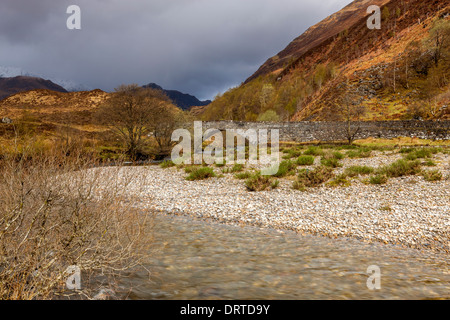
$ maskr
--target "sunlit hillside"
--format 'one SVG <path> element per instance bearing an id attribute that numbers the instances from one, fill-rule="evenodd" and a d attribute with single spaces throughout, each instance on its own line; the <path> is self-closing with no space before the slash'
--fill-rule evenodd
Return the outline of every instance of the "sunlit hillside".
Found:
<path id="1" fill-rule="evenodd" d="M 326 19 L 295 40 L 277 56 L 270 59 L 252 76 L 239 87 L 231 89 L 214 100 L 200 115 L 204 119 L 245 120 L 249 121 L 266 120 L 296 121 L 305 120 L 343 120 L 349 118 L 367 120 L 430 119 L 450 119 L 448 106 L 450 99 L 450 6 L 443 1 L 429 0 L 391 0 L 381 7 L 381 30 L 369 29 L 367 23 L 369 15 L 366 11 L 368 5 L 367 1 L 356 1 L 336 14 Z M 318 35 L 312 38 L 311 34 Z"/>

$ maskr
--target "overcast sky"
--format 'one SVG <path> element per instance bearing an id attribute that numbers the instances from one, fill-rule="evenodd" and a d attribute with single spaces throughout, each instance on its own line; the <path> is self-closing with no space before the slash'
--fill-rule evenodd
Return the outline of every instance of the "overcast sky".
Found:
<path id="1" fill-rule="evenodd" d="M 212 99 L 215 95 L 241 83 L 252 74 L 270 57 L 282 50 L 295 38 L 304 32 L 307 28 L 347 5 L 352 0 L 123 0 L 1 0 L 0 13 L 0 66 L 19 67 L 31 73 L 53 78 L 72 80 L 90 87 L 110 91 L 122 83 L 136 83 L 140 85 L 154 82 L 168 89 L 175 89 L 195 95 L 201 99 Z M 69 16 L 66 12 L 68 5 L 78 5 L 81 9 L 81 30 L 67 30 L 66 23 Z"/>

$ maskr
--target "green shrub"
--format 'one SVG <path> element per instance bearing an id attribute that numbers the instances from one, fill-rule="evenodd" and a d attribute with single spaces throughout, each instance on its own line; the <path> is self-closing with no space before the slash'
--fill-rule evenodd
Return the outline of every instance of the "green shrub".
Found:
<path id="1" fill-rule="evenodd" d="M 283 152 L 287 154 L 283 156 L 283 159 L 290 159 L 298 157 L 302 154 L 302 151 L 297 149 L 291 148 L 292 149 L 287 149 Z"/>
<path id="2" fill-rule="evenodd" d="M 427 170 L 422 172 L 422 175 L 426 181 L 431 181 L 429 182 L 437 181 L 441 181 L 443 177 L 442 173 L 438 170 Z"/>
<path id="3" fill-rule="evenodd" d="M 417 159 L 421 159 L 430 158 L 432 154 L 431 150 L 429 149 L 421 148 L 423 149 L 418 149 L 413 152 L 408 153 L 405 157 L 406 161 L 407 160 L 413 161 Z"/>
<path id="4" fill-rule="evenodd" d="M 341 160 L 345 158 L 345 155 L 337 151 L 333 152 L 331 150 L 327 150 L 323 152 L 322 157 L 322 158 L 327 159 L 334 159 Z"/>
<path id="5" fill-rule="evenodd" d="M 189 173 L 188 174 L 193 172 L 194 170 L 198 169 L 198 166 L 188 166 L 184 168 L 185 173 Z"/>
<path id="6" fill-rule="evenodd" d="M 235 164 L 234 166 L 230 168 L 226 168 L 222 169 L 222 173 L 226 174 L 231 173 L 237 173 L 242 171 L 244 167 L 244 165 L 242 164 Z"/>
<path id="7" fill-rule="evenodd" d="M 415 175 L 419 173 L 420 171 L 420 161 L 416 160 L 417 161 L 408 161 L 401 159 L 387 166 L 381 167 L 378 171 L 379 174 L 383 174 L 387 176 L 388 177 L 400 177 L 404 176 Z"/>
<path id="8" fill-rule="evenodd" d="M 259 173 L 258 173 L 249 177 L 245 182 L 246 188 L 250 191 L 262 191 L 275 187 L 275 189 L 278 185 L 278 183 L 274 182 L 272 177 L 268 176 L 263 176 Z"/>
<path id="9" fill-rule="evenodd" d="M 332 181 L 328 183 L 329 186 L 336 187 L 340 186 L 347 187 L 351 185 L 351 182 L 347 180 L 347 175 L 345 174 L 341 174 L 337 176 L 332 180 Z"/>
<path id="10" fill-rule="evenodd" d="M 278 188 L 279 184 L 279 180 L 276 180 L 271 183 L 271 188 L 274 189 Z"/>
<path id="11" fill-rule="evenodd" d="M 399 153 L 406 154 L 408 154 L 413 152 L 417 149 L 413 148 L 407 148 L 403 147 L 405 148 L 400 149 Z"/>
<path id="12" fill-rule="evenodd" d="M 368 158 L 371 156 L 372 152 L 372 150 L 368 148 L 358 148 L 360 149 L 351 150 L 346 153 L 347 157 L 354 159 L 357 158 Z"/>
<path id="13" fill-rule="evenodd" d="M 340 160 L 341 160 L 345 158 L 345 155 L 339 152 L 334 152 L 333 155 L 334 158 Z"/>
<path id="14" fill-rule="evenodd" d="M 313 165 L 315 161 L 315 158 L 312 156 L 301 156 L 297 159 L 296 163 L 297 165 L 304 166 Z"/>
<path id="15" fill-rule="evenodd" d="M 244 169 L 244 165 L 242 164 L 236 164 L 231 168 L 231 172 L 234 173 L 240 172 Z"/>
<path id="16" fill-rule="evenodd" d="M 306 155 L 317 156 L 321 156 L 325 153 L 324 152 L 320 147 L 311 146 L 302 154 Z"/>
<path id="17" fill-rule="evenodd" d="M 293 185 L 293 188 L 299 190 L 305 190 L 309 187 L 316 187 L 328 181 L 334 176 L 332 168 L 321 166 L 311 170 L 305 169 L 301 170 L 296 180 Z"/>
<path id="18" fill-rule="evenodd" d="M 191 181 L 198 180 L 202 180 L 210 178 L 216 176 L 213 169 L 209 167 L 200 167 L 202 168 L 197 168 L 193 169 L 188 177 L 186 177 L 186 180 Z"/>
<path id="19" fill-rule="evenodd" d="M 354 159 L 352 158 L 358 158 L 360 154 L 360 152 L 359 151 L 351 150 L 346 153 L 347 157 Z"/>
<path id="20" fill-rule="evenodd" d="M 273 176 L 278 177 L 284 177 L 289 175 L 293 175 L 295 174 L 296 164 L 293 162 L 289 160 L 284 160 L 286 161 L 282 161 L 279 165 L 278 172 Z"/>
<path id="21" fill-rule="evenodd" d="M 247 179 L 251 177 L 251 173 L 247 172 L 243 172 L 245 173 L 239 173 L 235 175 L 236 178 L 240 180 L 242 180 Z"/>
<path id="22" fill-rule="evenodd" d="M 441 153 L 445 150 L 444 149 L 439 147 L 432 147 L 434 148 L 430 148 L 429 150 L 432 154 L 436 154 Z"/>
<path id="23" fill-rule="evenodd" d="M 167 161 L 163 161 L 160 165 L 160 167 L 165 169 L 166 168 L 174 167 L 176 165 L 170 160 L 165 160 Z"/>
<path id="24" fill-rule="evenodd" d="M 387 175 L 380 174 L 378 174 L 369 178 L 371 179 L 369 180 L 370 184 L 379 185 L 387 183 L 388 179 L 386 176 Z"/>
<path id="25" fill-rule="evenodd" d="M 302 191 L 306 191 L 307 189 L 307 187 L 305 185 L 298 181 L 295 181 L 293 184 L 292 188 L 296 190 Z"/>
<path id="26" fill-rule="evenodd" d="M 426 160 L 423 164 L 425 166 L 431 167 L 435 167 L 436 165 L 437 164 L 430 159 Z"/>
<path id="27" fill-rule="evenodd" d="M 352 166 L 347 168 L 346 168 L 344 172 L 346 176 L 353 177 L 360 175 L 367 175 L 371 174 L 375 171 L 374 168 L 366 166 Z"/>
<path id="28" fill-rule="evenodd" d="M 335 158 L 325 159 L 327 158 L 322 158 L 321 160 L 321 164 L 324 166 L 332 168 L 336 168 L 344 166 L 339 162 L 339 160 Z"/>

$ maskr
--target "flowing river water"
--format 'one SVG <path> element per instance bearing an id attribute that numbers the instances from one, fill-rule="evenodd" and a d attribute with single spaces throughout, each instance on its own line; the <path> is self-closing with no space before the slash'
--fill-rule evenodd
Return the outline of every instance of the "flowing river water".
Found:
<path id="1" fill-rule="evenodd" d="M 202 299 L 247 300 L 259 299 L 264 300 L 355 299 L 450 299 L 450 274 L 447 254 L 439 254 L 389 245 L 364 243 L 353 239 L 331 239 L 315 236 L 302 236 L 295 233 L 249 227 L 232 226 L 195 220 L 190 218 L 167 215 L 157 215 L 154 233 L 156 249 L 147 268 L 151 271 L 150 278 L 147 272 L 134 274 L 126 281 L 133 287 L 127 298 L 134 299 L 150 299 L 179 300 Z M 369 290 L 367 286 L 368 274 L 366 269 L 374 264 L 381 269 L 381 290 Z"/>

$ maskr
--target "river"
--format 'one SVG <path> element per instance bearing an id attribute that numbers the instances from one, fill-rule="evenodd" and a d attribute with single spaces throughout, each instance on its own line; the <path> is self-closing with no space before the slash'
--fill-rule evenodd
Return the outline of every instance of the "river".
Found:
<path id="1" fill-rule="evenodd" d="M 282 232 L 275 230 L 225 225 L 195 220 L 190 218 L 167 215 L 157 215 L 154 233 L 156 249 L 147 267 L 151 272 L 150 278 L 147 273 L 133 274 L 126 282 L 133 287 L 127 298 L 152 300 L 156 299 L 171 300 L 211 299 L 244 300 L 260 299 L 265 300 L 353 299 L 450 299 L 450 273 L 447 255 L 389 245 L 364 243 L 353 239 L 332 239 L 316 236 L 302 236 L 292 232 Z M 368 290 L 367 283 L 369 275 L 366 270 L 373 264 L 381 269 L 380 290 Z"/>

